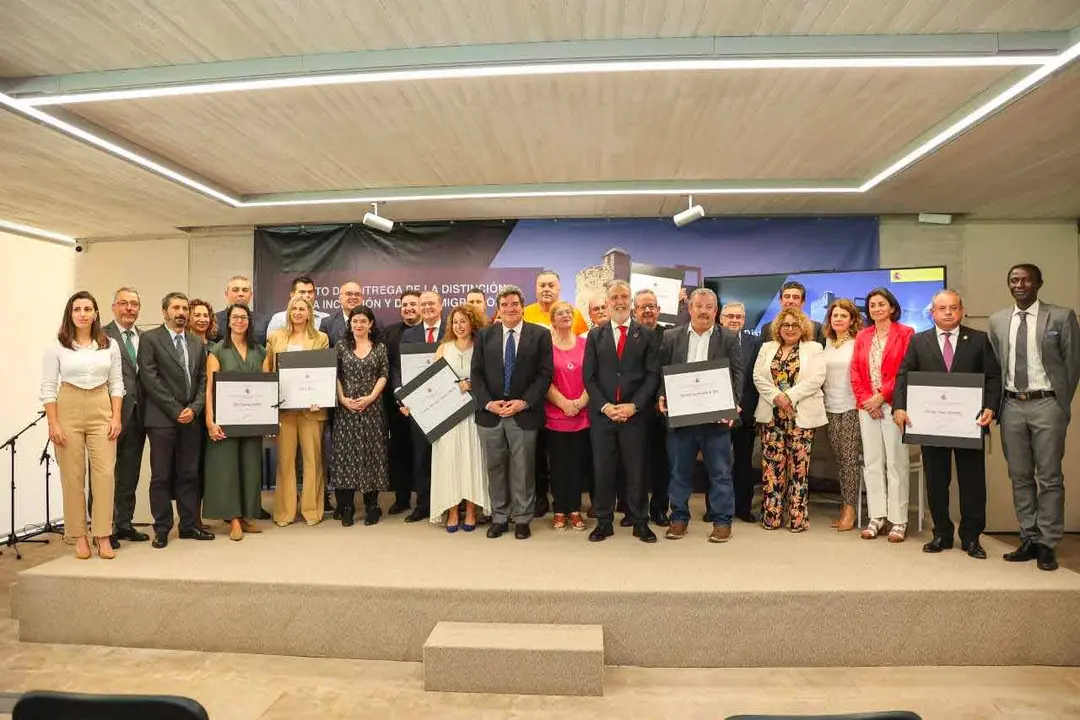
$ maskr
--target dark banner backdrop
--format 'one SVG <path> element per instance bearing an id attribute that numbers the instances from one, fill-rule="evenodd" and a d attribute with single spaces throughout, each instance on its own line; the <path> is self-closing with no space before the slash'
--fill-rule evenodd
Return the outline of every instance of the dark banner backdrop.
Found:
<path id="1" fill-rule="evenodd" d="M 503 284 L 517 284 L 525 291 L 527 303 L 535 300 L 534 278 L 539 269 L 550 268 L 561 274 L 562 297 L 573 302 L 584 312 L 589 294 L 613 277 L 627 278 L 632 261 L 683 269 L 687 286 L 703 285 L 705 277 L 827 270 L 864 270 L 878 267 L 878 220 L 873 217 L 844 218 L 709 218 L 679 229 L 668 219 L 503 221 L 397 225 L 389 236 L 358 224 L 325 226 L 263 227 L 255 229 L 255 287 L 260 308 L 269 311 L 285 307 L 290 280 L 297 275 L 310 275 L 317 285 L 317 309 L 328 312 L 338 308 L 339 286 L 350 280 L 361 283 L 366 301 L 383 324 L 398 320 L 397 297 L 405 289 L 439 291 L 447 307 L 462 301 L 470 286 L 485 288 L 493 311 L 493 296 Z"/>

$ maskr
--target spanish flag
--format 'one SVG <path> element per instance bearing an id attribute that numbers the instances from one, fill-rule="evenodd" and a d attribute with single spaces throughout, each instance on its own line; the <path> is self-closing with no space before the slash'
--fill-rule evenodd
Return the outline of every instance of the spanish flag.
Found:
<path id="1" fill-rule="evenodd" d="M 920 268 L 898 269 L 890 271 L 890 282 L 944 282 L 944 268 L 937 267 L 935 268 Z"/>

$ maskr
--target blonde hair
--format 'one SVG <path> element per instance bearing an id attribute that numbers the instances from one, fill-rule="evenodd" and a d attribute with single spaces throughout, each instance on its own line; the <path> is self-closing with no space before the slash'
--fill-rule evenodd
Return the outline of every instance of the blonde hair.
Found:
<path id="1" fill-rule="evenodd" d="M 809 341 L 813 340 L 813 326 L 809 318 L 802 312 L 794 308 L 783 308 L 772 322 L 770 328 L 772 335 L 772 339 L 782 344 L 782 338 L 780 332 L 780 327 L 784 320 L 788 318 L 792 318 L 800 325 L 801 331 L 800 341 Z"/>
<path id="2" fill-rule="evenodd" d="M 551 307 L 548 314 L 552 329 L 554 327 L 554 323 L 556 312 L 564 308 L 570 309 L 572 317 L 574 316 L 574 306 L 569 302 L 565 300 L 557 300 Z"/>
<path id="3" fill-rule="evenodd" d="M 302 303 L 308 310 L 308 316 L 305 328 L 305 333 L 307 337 L 314 339 L 319 335 L 314 324 L 314 309 L 312 303 L 302 296 L 297 295 L 290 298 L 285 310 L 286 316 L 286 336 L 292 335 L 293 329 L 293 324 L 291 318 L 291 310 L 297 304 Z"/>

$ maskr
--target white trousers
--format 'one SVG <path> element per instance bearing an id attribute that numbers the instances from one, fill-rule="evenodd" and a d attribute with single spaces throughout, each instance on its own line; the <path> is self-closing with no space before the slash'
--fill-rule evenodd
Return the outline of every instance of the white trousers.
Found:
<path id="1" fill-rule="evenodd" d="M 866 411 L 860 410 L 858 414 L 864 461 L 864 480 L 866 491 L 869 517 L 873 519 L 886 517 L 891 524 L 907 523 L 910 486 L 909 451 L 907 446 L 903 444 L 901 431 L 892 420 L 892 408 L 886 404 L 882 406 L 884 417 L 879 420 L 872 419 Z"/>

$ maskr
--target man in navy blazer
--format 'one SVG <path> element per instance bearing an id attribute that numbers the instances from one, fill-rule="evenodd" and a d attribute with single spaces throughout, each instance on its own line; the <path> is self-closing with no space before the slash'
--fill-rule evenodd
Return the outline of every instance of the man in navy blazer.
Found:
<path id="1" fill-rule="evenodd" d="M 935 327 L 913 336 L 898 374 L 894 392 L 893 418 L 902 431 L 909 427 L 917 434 L 919 429 L 912 426 L 906 410 L 908 406 L 907 389 L 909 372 L 980 373 L 984 375 L 982 413 L 971 421 L 987 429 L 1001 404 L 1001 370 L 986 333 L 962 325 L 964 310 L 961 297 L 953 290 L 941 290 L 931 299 Z M 926 475 L 929 505 L 934 524 L 933 539 L 922 547 L 924 552 L 937 553 L 952 548 L 954 527 L 949 515 L 949 491 L 952 461 L 955 456 L 961 512 L 959 535 L 962 549 L 973 558 L 986 559 L 979 537 L 986 525 L 986 496 L 984 450 L 923 446 L 921 450 Z"/>
<path id="2" fill-rule="evenodd" d="M 487 532 L 487 538 L 497 538 L 508 531 L 511 518 L 515 524 L 515 539 L 528 539 L 531 535 L 529 524 L 535 513 L 536 438 L 544 424 L 544 401 L 552 380 L 554 363 L 551 333 L 546 327 L 523 321 L 524 301 L 522 290 L 514 286 L 505 286 L 498 295 L 497 300 L 501 323 L 488 326 L 479 333 L 473 351 L 470 379 L 472 392 L 479 408 L 476 415 L 479 436 L 484 448 L 492 507 L 492 522 Z"/>
<path id="3" fill-rule="evenodd" d="M 740 408 L 740 422 L 731 432 L 733 456 L 734 517 L 748 523 L 755 523 L 757 519 L 752 510 L 755 475 L 752 460 L 756 431 L 754 412 L 757 406 L 758 392 L 753 382 L 752 369 L 763 340 L 762 336 L 751 335 L 744 332 L 746 317 L 745 305 L 740 302 L 728 302 L 721 308 L 719 324 L 735 334 L 740 354 L 743 380 L 737 397 Z"/>
<path id="4" fill-rule="evenodd" d="M 708 495 L 712 510 L 710 516 L 713 527 L 708 541 L 720 543 L 730 540 L 732 520 L 735 510 L 732 476 L 732 447 L 730 430 L 735 421 L 724 421 L 679 428 L 668 428 L 667 440 L 671 469 L 670 493 L 672 510 L 671 522 L 665 537 L 678 540 L 686 535 L 689 522 L 689 505 L 697 453 L 702 452 L 709 481 Z M 722 360 L 727 360 L 733 400 L 737 407 L 743 383 L 742 355 L 736 333 L 717 325 L 715 321 L 718 301 L 714 292 L 706 287 L 693 290 L 689 300 L 691 323 L 678 326 L 665 333 L 661 349 L 662 365 L 680 364 Z M 667 411 L 663 378 L 661 379 L 659 404 L 661 412 Z"/>
<path id="5" fill-rule="evenodd" d="M 583 371 L 585 384 L 589 397 L 590 431 L 594 461 L 595 495 L 598 525 L 589 535 L 589 541 L 599 542 L 614 534 L 613 523 L 617 479 L 620 467 L 625 471 L 627 513 L 634 528 L 633 534 L 644 542 L 655 543 L 657 538 L 648 525 L 648 480 L 646 472 L 648 432 L 647 411 L 655 403 L 660 371 L 659 334 L 648 330 L 631 318 L 631 291 L 627 281 L 615 280 L 608 284 L 607 295 L 610 318 L 609 323 L 592 329 L 587 338 Z"/>

